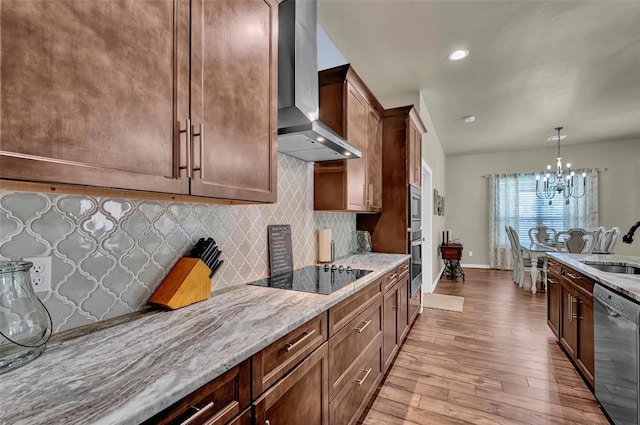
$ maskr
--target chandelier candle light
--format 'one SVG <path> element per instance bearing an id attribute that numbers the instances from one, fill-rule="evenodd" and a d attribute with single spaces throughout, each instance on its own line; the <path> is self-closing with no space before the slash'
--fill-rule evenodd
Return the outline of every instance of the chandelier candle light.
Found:
<path id="1" fill-rule="evenodd" d="M 549 139 L 552 141 L 557 140 L 557 161 L 555 175 L 551 171 L 551 165 L 547 165 L 547 170 L 542 176 L 542 185 L 540 185 L 541 175 L 536 175 L 536 196 L 540 199 L 545 199 L 549 200 L 549 205 L 552 205 L 552 200 L 557 194 L 562 196 L 565 200 L 565 204 L 569 204 L 569 198 L 579 198 L 585 195 L 586 191 L 586 172 L 582 172 L 582 192 L 579 194 L 579 184 L 575 185 L 575 181 L 578 177 L 571 167 L 570 163 L 566 163 L 566 169 L 563 169 L 562 160 L 560 153 L 560 140 L 566 138 L 566 136 L 560 136 L 560 132 L 564 127 L 556 127 L 557 135 Z"/>

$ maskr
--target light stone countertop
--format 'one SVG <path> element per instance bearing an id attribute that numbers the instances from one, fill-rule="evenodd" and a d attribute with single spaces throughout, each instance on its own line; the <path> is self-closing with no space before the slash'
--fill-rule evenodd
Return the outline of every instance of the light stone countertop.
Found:
<path id="1" fill-rule="evenodd" d="M 66 425 L 79 424 L 112 425 L 137 424 L 151 417 L 253 355 L 276 340 L 369 284 L 411 257 L 407 255 L 371 253 L 344 258 L 335 263 L 374 271 L 366 276 L 330 295 L 323 295 L 245 285 L 213 295 L 211 299 L 174 311 L 151 311 L 114 326 L 50 345 L 41 356 L 25 366 L 0 375 L 0 424 L 25 425 Z"/>
<path id="2" fill-rule="evenodd" d="M 629 275 L 617 273 L 604 272 L 583 263 L 583 261 L 610 264 L 627 263 L 640 268 L 640 257 L 623 256 L 610 254 L 578 254 L 556 253 L 547 253 L 548 256 L 560 262 L 593 279 L 597 282 L 634 300 L 640 302 L 640 275 Z"/>

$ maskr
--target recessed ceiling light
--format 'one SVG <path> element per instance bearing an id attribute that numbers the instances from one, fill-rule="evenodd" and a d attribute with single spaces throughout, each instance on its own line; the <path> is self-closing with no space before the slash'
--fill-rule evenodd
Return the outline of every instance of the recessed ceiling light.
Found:
<path id="1" fill-rule="evenodd" d="M 347 151 L 345 151 L 344 154 L 346 156 L 351 156 L 351 152 Z"/>
<path id="2" fill-rule="evenodd" d="M 463 118 L 466 123 L 471 123 L 475 121 L 476 119 L 477 118 L 473 115 L 468 115 Z"/>
<path id="3" fill-rule="evenodd" d="M 450 53 L 448 57 L 450 61 L 457 61 L 465 58 L 469 55 L 469 51 L 467 50 L 456 50 L 451 53 Z"/>
<path id="4" fill-rule="evenodd" d="M 551 136 L 547 138 L 547 141 L 555 142 L 558 141 L 558 137 L 556 134 L 555 136 Z M 567 138 L 568 135 L 567 134 L 563 134 L 562 136 L 561 134 L 559 140 L 563 140 Z"/>
<path id="5" fill-rule="evenodd" d="M 326 141 L 324 140 L 326 139 L 320 136 L 318 138 L 317 136 L 317 141 L 320 142 Z"/>

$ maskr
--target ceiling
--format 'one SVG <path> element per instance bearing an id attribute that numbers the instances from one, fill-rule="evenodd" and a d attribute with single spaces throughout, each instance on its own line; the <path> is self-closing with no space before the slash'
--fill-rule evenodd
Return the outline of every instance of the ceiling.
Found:
<path id="1" fill-rule="evenodd" d="M 640 1 L 486 1 L 318 0 L 318 20 L 329 36 L 386 108 L 400 106 L 391 103 L 401 95 L 421 91 L 446 156 L 474 153 L 549 147 L 548 137 L 555 134 L 554 127 L 563 125 L 568 136 L 561 144 L 600 142 L 637 139 L 640 144 Z M 446 57 L 454 49 L 468 49 L 471 55 L 461 61 L 451 62 Z M 478 119 L 469 125 L 463 121 L 465 115 L 475 115 Z"/>

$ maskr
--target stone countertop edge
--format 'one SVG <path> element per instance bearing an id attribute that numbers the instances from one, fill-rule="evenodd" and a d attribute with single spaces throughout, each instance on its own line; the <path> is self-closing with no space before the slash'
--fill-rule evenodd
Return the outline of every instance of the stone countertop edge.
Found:
<path id="1" fill-rule="evenodd" d="M 640 257 L 625 256 L 610 254 L 579 254 L 557 253 L 547 253 L 548 256 L 560 262 L 593 279 L 597 282 L 640 303 L 640 275 L 630 275 L 615 273 L 604 272 L 583 263 L 583 261 L 594 262 L 606 264 L 628 263 L 640 267 Z"/>
<path id="2" fill-rule="evenodd" d="M 133 317 L 130 321 L 70 339 L 54 343 L 38 358 L 24 366 L 0 375 L 0 423 L 19 425 L 55 424 L 134 425 L 145 421 L 258 352 L 289 332 L 358 291 L 410 258 L 410 255 L 370 253 L 343 258 L 335 263 L 374 271 L 331 295 L 324 295 L 246 285 L 216 293 L 208 300 L 174 311 L 153 311 Z"/>

